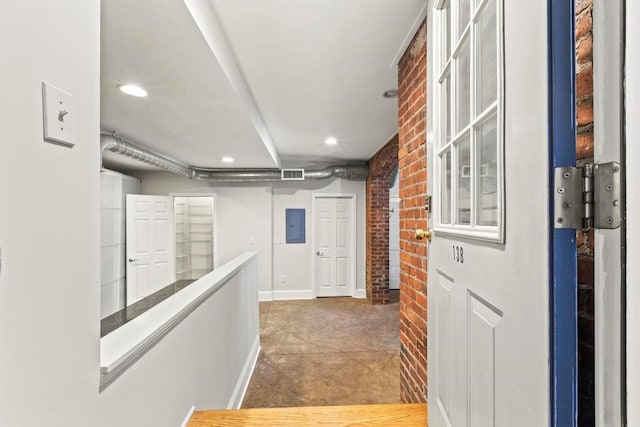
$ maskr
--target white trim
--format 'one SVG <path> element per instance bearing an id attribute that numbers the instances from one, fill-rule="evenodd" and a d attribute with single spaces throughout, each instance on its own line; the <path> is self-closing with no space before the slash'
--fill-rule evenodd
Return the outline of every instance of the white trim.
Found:
<path id="1" fill-rule="evenodd" d="M 281 161 L 269 131 L 249 85 L 235 56 L 223 27 L 209 0 L 183 0 L 186 6 L 224 73 L 244 106 L 258 134 L 261 138 L 276 167 L 281 168 Z"/>
<path id="2" fill-rule="evenodd" d="M 356 289 L 353 295 L 353 298 L 366 299 L 367 297 L 366 293 L 366 289 Z"/>
<path id="3" fill-rule="evenodd" d="M 474 77 L 470 82 L 470 115 L 474 116 L 465 127 L 456 134 L 457 113 L 453 105 L 457 89 L 457 66 L 450 64 L 449 78 L 450 90 L 447 117 L 451 130 L 451 141 L 445 141 L 443 121 L 443 115 L 440 111 L 443 97 L 442 90 L 443 85 L 434 81 L 431 93 L 435 94 L 431 109 L 434 121 L 427 120 L 437 125 L 427 127 L 428 150 L 429 176 L 428 182 L 429 191 L 434 201 L 431 216 L 434 231 L 442 234 L 500 243 L 504 243 L 505 239 L 504 126 L 504 33 L 503 0 L 496 0 L 496 19 L 497 43 L 496 52 L 498 65 L 496 101 L 477 114 L 477 96 Z M 497 155 L 497 226 L 488 226 L 474 225 L 477 221 L 477 194 L 472 190 L 470 201 L 470 225 L 456 224 L 458 183 L 457 168 L 458 155 L 457 142 L 463 136 L 468 137 L 471 153 L 470 163 L 474 170 L 478 167 L 476 131 L 493 117 L 496 117 Z M 451 161 L 450 224 L 441 224 L 441 206 L 442 154 L 448 151 Z M 442 39 L 437 36 L 443 31 L 444 21 L 443 12 L 438 12 L 433 16 L 432 29 L 434 58 L 435 70 L 441 73 L 442 63 L 448 64 L 455 53 L 453 47 L 448 57 L 444 58 Z M 470 65 L 474 71 L 476 67 L 475 46 L 475 30 L 471 25 L 467 25 L 464 33 L 456 42 L 453 37 L 457 32 L 457 17 L 455 3 L 449 3 L 454 6 L 450 13 L 451 19 L 450 42 L 456 44 L 456 50 L 460 47 L 463 39 L 468 38 L 470 54 Z M 469 22 L 473 22 L 486 7 L 488 0 L 481 0 Z M 470 181 L 470 189 L 476 189 L 475 172 Z"/>
<path id="4" fill-rule="evenodd" d="M 399 63 L 407 49 L 411 43 L 421 25 L 424 23 L 427 15 L 427 6 L 426 1 L 425 3 L 408 32 L 399 48 L 390 65 L 390 68 L 396 67 Z"/>
<path id="5" fill-rule="evenodd" d="M 351 259 L 350 273 L 351 279 L 351 296 L 355 295 L 357 277 L 356 258 L 357 253 L 356 249 L 357 245 L 357 232 L 356 228 L 357 224 L 356 218 L 357 208 L 357 195 L 354 193 L 312 193 L 311 226 L 311 243 L 312 249 L 311 254 L 312 260 L 311 264 L 312 268 L 312 292 L 317 296 L 316 269 L 316 251 L 315 246 L 317 237 L 316 234 L 316 220 L 317 200 L 321 198 L 341 198 L 350 199 L 351 219 L 350 223 L 352 244 L 350 253 Z"/>
<path id="6" fill-rule="evenodd" d="M 174 198 L 177 197 L 212 197 L 213 201 L 212 216 L 212 232 L 213 270 L 219 265 L 218 237 L 218 197 L 217 193 L 199 193 L 195 192 L 191 193 L 169 193 L 169 196 Z M 175 232 L 175 199 L 174 201 L 174 234 Z"/>
<path id="7" fill-rule="evenodd" d="M 622 297 L 621 289 L 623 281 L 621 265 L 622 251 L 622 234 L 620 228 L 611 230 L 601 229 L 594 229 L 594 314 L 595 422 L 596 426 L 623 425 L 622 407 L 624 398 L 622 391 L 623 383 L 622 372 L 624 368 L 621 360 L 624 344 L 621 339 Z M 621 88 L 624 83 L 620 78 L 623 64 L 622 40 L 622 0 L 611 0 L 604 3 L 595 0 L 593 7 L 593 105 L 595 123 L 594 130 L 594 162 L 599 163 L 621 160 Z M 630 421 L 629 426 L 637 425 Z"/>
<path id="8" fill-rule="evenodd" d="M 259 333 L 255 339 L 250 352 L 246 360 L 228 404 L 226 409 L 240 409 L 241 406 L 254 370 L 261 350 Z"/>
<path id="9" fill-rule="evenodd" d="M 188 412 L 184 420 L 181 425 L 181 427 L 187 427 L 188 424 L 195 411 L 196 408 L 195 405 L 193 405 Z"/>
<path id="10" fill-rule="evenodd" d="M 100 339 L 100 391 L 105 388 L 122 373 L 132 365 L 178 324 L 212 295 L 220 289 L 239 271 L 243 268 L 257 256 L 257 252 L 246 252 L 196 281 L 186 288 Z"/>
<path id="11" fill-rule="evenodd" d="M 297 300 L 314 299 L 316 294 L 311 290 L 275 290 L 271 292 L 273 296 L 272 299 L 273 301 L 288 300 Z"/>
<path id="12" fill-rule="evenodd" d="M 259 291 L 259 301 L 272 301 L 274 300 L 273 291 Z"/>
<path id="13" fill-rule="evenodd" d="M 626 280 L 627 286 L 627 300 L 626 327 L 627 353 L 626 357 L 627 365 L 627 392 L 626 396 L 627 406 L 627 422 L 629 426 L 640 426 L 640 405 L 637 400 L 640 393 L 640 334 L 637 329 L 640 324 L 640 289 L 637 285 L 640 272 L 637 260 L 640 259 L 640 243 L 637 238 L 640 233 L 640 223 L 638 219 L 640 211 L 640 176 L 636 162 L 640 160 L 640 150 L 637 143 L 640 139 L 640 124 L 637 119 L 640 114 L 640 52 L 633 40 L 637 40 L 640 35 L 640 30 L 636 24 L 640 18 L 640 3 L 636 1 L 626 1 L 625 66 L 625 138 L 630 143 L 625 142 L 626 150 L 625 164 L 627 188 L 626 200 L 627 218 L 633 218 L 627 225 L 627 262 Z"/>

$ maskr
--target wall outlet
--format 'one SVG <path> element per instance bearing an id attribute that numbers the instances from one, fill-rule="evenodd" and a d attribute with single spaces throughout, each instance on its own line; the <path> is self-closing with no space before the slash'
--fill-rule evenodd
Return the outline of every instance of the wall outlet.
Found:
<path id="1" fill-rule="evenodd" d="M 280 279 L 280 283 L 285 283 L 286 281 L 286 275 L 282 274 L 284 275 L 281 275 Z"/>
<path id="2" fill-rule="evenodd" d="M 255 241 L 253 237 L 249 238 L 249 242 L 248 240 L 249 245 L 254 245 L 255 243 Z"/>

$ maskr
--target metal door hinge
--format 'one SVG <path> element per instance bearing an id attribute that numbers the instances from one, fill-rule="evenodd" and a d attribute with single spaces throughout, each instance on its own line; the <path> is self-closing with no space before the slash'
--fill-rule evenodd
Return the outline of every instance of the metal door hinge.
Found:
<path id="1" fill-rule="evenodd" d="M 425 204 L 425 209 L 427 213 L 431 213 L 431 209 L 432 197 L 431 195 L 427 195 L 426 197 Z"/>
<path id="2" fill-rule="evenodd" d="M 622 221 L 621 206 L 622 202 L 621 193 L 621 167 L 617 161 L 603 164 L 587 164 L 582 167 L 563 167 L 555 168 L 554 181 L 554 228 L 574 228 L 578 229 L 591 228 L 614 229 L 620 227 Z"/>

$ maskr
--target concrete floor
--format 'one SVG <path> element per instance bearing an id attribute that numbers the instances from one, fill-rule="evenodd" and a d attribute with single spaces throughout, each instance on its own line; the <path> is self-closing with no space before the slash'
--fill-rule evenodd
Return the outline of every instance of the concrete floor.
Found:
<path id="1" fill-rule="evenodd" d="M 368 300 L 349 298 L 320 298 L 312 300 L 265 302 L 260 303 L 261 352 L 241 408 L 313 406 L 400 403 L 399 307 L 397 291 L 392 291 L 391 303 L 385 306 L 372 306 Z"/>

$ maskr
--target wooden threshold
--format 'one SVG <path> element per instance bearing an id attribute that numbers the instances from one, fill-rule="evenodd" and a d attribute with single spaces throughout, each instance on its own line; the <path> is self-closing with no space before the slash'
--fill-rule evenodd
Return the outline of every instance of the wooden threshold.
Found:
<path id="1" fill-rule="evenodd" d="M 380 405 L 324 406 L 313 407 L 267 408 L 228 410 L 196 411 L 186 427 L 195 427 L 260 426 L 310 426 L 392 426 L 423 427 L 427 426 L 427 404 L 386 404 Z"/>

